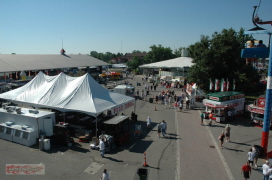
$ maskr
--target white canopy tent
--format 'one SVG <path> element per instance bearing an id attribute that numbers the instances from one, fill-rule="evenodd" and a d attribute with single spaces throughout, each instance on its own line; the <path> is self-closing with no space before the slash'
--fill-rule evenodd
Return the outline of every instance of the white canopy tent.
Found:
<path id="1" fill-rule="evenodd" d="M 35 78 L 25 85 L 21 87 L 2 94 L 0 94 L 0 99 L 3 99 L 17 103 L 25 103 L 31 105 L 35 107 L 45 107 L 49 108 L 56 109 L 62 112 L 72 111 L 76 111 L 85 113 L 95 117 L 101 113 L 106 110 L 111 110 L 114 114 L 127 108 L 134 105 L 135 99 L 131 97 L 127 96 L 107 90 L 94 80 L 88 73 L 80 77 L 72 77 L 65 75 L 63 72 L 56 76 L 48 76 L 41 72 L 35 77 Z"/>
<path id="2" fill-rule="evenodd" d="M 97 118 L 98 115 L 104 111 L 111 110 L 113 115 L 132 106 L 134 106 L 135 102 L 135 98 L 134 98 L 107 90 L 94 80 L 88 73 L 80 77 L 72 77 L 65 75 L 63 72 L 56 76 L 48 76 L 41 72 L 27 84 L 21 87 L 14 90 L 9 91 L 0 95 L 0 99 L 3 99 L 17 103 L 25 103 L 31 105 L 35 107 L 44 107 L 49 108 L 56 109 L 62 112 L 74 111 L 81 112 L 88 114 Z"/>
<path id="3" fill-rule="evenodd" d="M 190 67 L 195 64 L 193 63 L 192 62 L 193 59 L 190 57 L 179 57 L 177 58 L 176 58 L 168 60 L 152 63 L 139 66 L 141 68 L 175 68 Z"/>

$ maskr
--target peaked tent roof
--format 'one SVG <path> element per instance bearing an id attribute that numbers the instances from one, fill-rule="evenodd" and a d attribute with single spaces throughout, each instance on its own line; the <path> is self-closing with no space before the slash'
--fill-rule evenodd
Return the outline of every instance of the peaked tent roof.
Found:
<path id="1" fill-rule="evenodd" d="M 91 115 L 96 116 L 106 110 L 113 109 L 118 106 L 122 106 L 121 110 L 122 109 L 134 104 L 135 99 L 134 98 L 110 91 L 106 89 L 99 84 L 87 73 L 80 77 L 72 77 L 65 75 L 63 72 L 56 76 L 48 76 L 41 72 L 39 72 L 37 76 L 25 85 L 19 88 L 0 94 L 0 98 L 16 102 L 26 103 L 32 105 L 36 107 L 46 107 L 59 110 L 63 112 L 70 111 L 74 111 L 83 112 Z"/>
<path id="2" fill-rule="evenodd" d="M 149 64 L 141 65 L 140 68 L 161 68 L 159 67 L 164 68 L 177 68 L 186 67 L 190 67 L 195 64 L 193 63 L 192 62 L 193 59 L 190 57 L 180 57 L 176 58 L 168 60 L 157 62 Z"/>

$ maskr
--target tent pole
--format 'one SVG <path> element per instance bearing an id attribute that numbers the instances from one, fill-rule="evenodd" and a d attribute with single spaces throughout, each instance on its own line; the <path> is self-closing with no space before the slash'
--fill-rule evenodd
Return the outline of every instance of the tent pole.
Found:
<path id="1" fill-rule="evenodd" d="M 96 117 L 96 138 L 97 136 L 97 130 L 98 132 L 97 125 L 97 114 Z"/>
<path id="2" fill-rule="evenodd" d="M 64 124 L 66 119 L 65 116 L 65 111 L 63 114 L 63 118 Z"/>
<path id="3" fill-rule="evenodd" d="M 135 115 L 136 113 L 136 101 L 135 99 L 134 110 Z"/>

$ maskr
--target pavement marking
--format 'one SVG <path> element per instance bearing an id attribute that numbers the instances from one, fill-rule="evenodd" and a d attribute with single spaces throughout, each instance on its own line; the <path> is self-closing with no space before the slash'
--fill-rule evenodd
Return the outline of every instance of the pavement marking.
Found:
<path id="1" fill-rule="evenodd" d="M 179 142 L 180 138 L 177 138 L 176 142 L 177 150 L 177 156 L 176 154 L 177 158 L 176 165 L 176 169 L 175 180 L 180 180 L 180 155 Z M 175 117 L 176 131 L 177 137 L 179 137 L 178 125 L 177 110 L 175 113 Z"/>
<path id="2" fill-rule="evenodd" d="M 99 163 L 95 162 L 94 161 L 91 165 L 86 168 L 83 172 L 90 174 L 95 174 L 100 168 L 104 166 L 104 164 Z"/>
<path id="3" fill-rule="evenodd" d="M 215 146 L 215 148 L 216 148 L 221 159 L 225 168 L 230 180 L 235 180 L 235 179 L 231 171 L 230 170 L 230 169 L 221 151 L 221 150 L 218 145 L 217 142 L 214 137 L 207 123 L 205 122 L 207 121 L 203 121 L 203 125 L 204 123 L 208 131 Z M 198 109 L 199 114 L 199 116 L 202 112 L 199 110 Z"/>

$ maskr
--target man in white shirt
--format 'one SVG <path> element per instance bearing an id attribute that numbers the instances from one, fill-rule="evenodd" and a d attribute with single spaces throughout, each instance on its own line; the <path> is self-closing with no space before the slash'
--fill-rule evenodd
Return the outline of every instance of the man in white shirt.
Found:
<path id="1" fill-rule="evenodd" d="M 104 158 L 105 149 L 105 145 L 104 141 L 100 139 L 99 145 L 100 153 L 101 157 Z"/>
<path id="2" fill-rule="evenodd" d="M 151 118 L 149 116 L 147 119 L 147 128 L 150 128 L 151 126 Z"/>
<path id="3" fill-rule="evenodd" d="M 263 180 L 269 180 L 269 162 L 267 159 L 265 165 L 264 163 L 262 167 L 263 169 L 263 173 L 264 177 L 263 175 Z"/>

